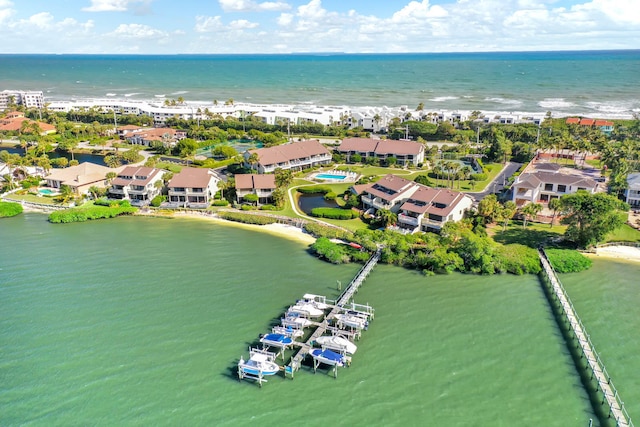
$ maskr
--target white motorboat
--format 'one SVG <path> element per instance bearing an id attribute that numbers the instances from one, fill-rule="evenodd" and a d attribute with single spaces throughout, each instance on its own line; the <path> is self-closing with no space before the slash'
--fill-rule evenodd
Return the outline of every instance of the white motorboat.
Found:
<path id="1" fill-rule="evenodd" d="M 325 310 L 329 308 L 330 307 L 326 302 L 326 298 L 327 297 L 313 294 L 304 294 L 302 302 L 313 304 L 312 305 L 315 307 L 321 310 Z"/>
<path id="2" fill-rule="evenodd" d="M 266 345 L 271 346 L 282 348 L 286 348 L 292 344 L 293 340 L 292 338 L 286 335 L 277 333 L 273 333 L 264 335 L 260 338 L 260 342 Z"/>
<path id="3" fill-rule="evenodd" d="M 280 320 L 283 327 L 291 327 L 295 329 L 303 329 L 307 327 L 311 326 L 312 322 L 308 319 L 299 316 L 294 313 L 288 313 L 286 317 Z"/>
<path id="4" fill-rule="evenodd" d="M 368 323 L 366 319 L 359 316 L 347 313 L 343 313 L 336 316 L 337 321 L 339 326 L 344 326 L 357 329 L 367 329 Z"/>
<path id="5" fill-rule="evenodd" d="M 245 362 L 242 356 L 238 364 L 238 369 L 244 374 L 248 374 L 254 376 L 269 376 L 274 375 L 279 372 L 280 368 L 278 364 L 274 362 L 274 359 L 267 355 L 262 353 L 252 352 L 250 359 Z"/>
<path id="6" fill-rule="evenodd" d="M 353 354 L 357 351 L 357 346 L 353 343 L 347 339 L 343 337 L 335 335 L 331 336 L 325 335 L 327 336 L 322 336 L 316 339 L 315 342 L 322 346 L 322 347 L 337 351 L 341 353 Z"/>
<path id="7" fill-rule="evenodd" d="M 313 349 L 310 354 L 316 361 L 329 365 L 336 366 L 344 366 L 348 361 L 348 357 L 340 354 L 327 349 L 324 350 L 320 349 Z"/>
<path id="8" fill-rule="evenodd" d="M 325 314 L 323 311 L 315 306 L 311 303 L 303 302 L 299 302 L 288 309 L 287 313 L 294 313 L 310 317 L 319 317 Z"/>
<path id="9" fill-rule="evenodd" d="M 280 326 L 275 326 L 272 328 L 272 332 L 277 334 L 281 334 L 290 337 L 295 340 L 296 339 L 303 337 L 304 333 L 304 331 L 300 329 L 296 329 L 290 326 L 286 327 Z"/>

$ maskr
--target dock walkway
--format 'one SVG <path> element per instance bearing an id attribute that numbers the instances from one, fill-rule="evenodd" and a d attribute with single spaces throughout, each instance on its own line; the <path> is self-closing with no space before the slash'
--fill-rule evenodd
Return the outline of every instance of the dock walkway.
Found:
<path id="1" fill-rule="evenodd" d="M 293 377 L 293 372 L 299 369 L 303 360 L 312 349 L 312 343 L 326 332 L 329 326 L 328 320 L 336 316 L 351 300 L 357 291 L 379 260 L 381 253 L 379 248 L 359 271 L 341 295 L 335 305 L 308 339 L 303 343 L 296 344 L 299 349 L 297 353 L 293 356 L 289 365 L 284 371 Z"/>
<path id="2" fill-rule="evenodd" d="M 606 401 L 609 407 L 609 416 L 614 418 L 618 427 L 633 427 L 633 424 L 628 413 L 624 407 L 624 403 L 614 386 L 611 379 L 603 363 L 597 353 L 573 305 L 551 265 L 544 250 L 540 248 L 539 255 L 542 265 L 551 285 L 551 290 L 559 302 L 565 316 L 570 325 L 572 331 L 577 340 L 582 352 L 588 363 L 592 376 L 597 381 L 598 387 L 596 391 L 601 390 L 604 396 L 602 403 Z"/>

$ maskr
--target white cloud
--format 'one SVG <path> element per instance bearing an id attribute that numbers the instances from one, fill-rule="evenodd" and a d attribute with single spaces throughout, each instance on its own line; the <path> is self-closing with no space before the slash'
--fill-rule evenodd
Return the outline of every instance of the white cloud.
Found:
<path id="1" fill-rule="evenodd" d="M 286 26 L 290 25 L 294 18 L 294 15 L 289 13 L 282 13 L 277 19 L 277 24 L 281 26 Z"/>
<path id="2" fill-rule="evenodd" d="M 129 10 L 130 5 L 136 3 L 149 3 L 154 0 L 91 0 L 91 5 L 86 7 L 82 8 L 83 11 L 88 12 L 120 12 Z"/>
<path id="3" fill-rule="evenodd" d="M 229 23 L 229 28 L 232 29 L 236 30 L 249 29 L 255 28 L 259 26 L 259 24 L 242 19 L 240 20 L 236 20 Z"/>
<path id="4" fill-rule="evenodd" d="M 122 38 L 149 39 L 160 39 L 168 37 L 169 33 L 151 27 L 143 24 L 121 24 L 111 33 L 111 35 Z"/>
<path id="5" fill-rule="evenodd" d="M 0 0 L 0 23 L 3 23 L 4 21 L 8 21 L 11 16 L 14 15 L 15 11 L 11 8 L 13 5 L 13 3 L 7 0 Z"/>
<path id="6" fill-rule="evenodd" d="M 269 1 L 260 3 L 250 0 L 218 0 L 221 7 L 225 12 L 239 12 L 274 11 L 290 10 L 291 6 L 284 2 L 273 2 Z"/>
<path id="7" fill-rule="evenodd" d="M 195 32 L 201 33 L 212 32 L 222 30 L 224 26 L 221 20 L 220 16 L 210 17 L 212 16 L 197 16 L 196 19 Z"/>

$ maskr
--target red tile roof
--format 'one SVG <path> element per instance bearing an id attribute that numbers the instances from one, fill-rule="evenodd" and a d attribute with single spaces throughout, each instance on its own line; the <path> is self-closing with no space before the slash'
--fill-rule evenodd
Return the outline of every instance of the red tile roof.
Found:
<path id="1" fill-rule="evenodd" d="M 579 124 L 580 122 L 580 118 L 576 117 L 566 118 L 566 124 Z"/>
<path id="2" fill-rule="evenodd" d="M 580 120 L 580 125 L 587 126 L 592 126 L 595 122 L 595 120 L 590 118 L 584 118 Z"/>
<path id="3" fill-rule="evenodd" d="M 308 140 L 306 141 L 296 142 L 272 147 L 249 150 L 249 153 L 255 153 L 258 155 L 259 163 L 264 166 L 269 165 L 274 165 L 280 163 L 285 163 L 297 159 L 301 159 L 321 155 L 330 155 L 329 151 L 317 140 Z"/>
<path id="4" fill-rule="evenodd" d="M 603 120 L 596 120 L 595 122 L 595 126 L 612 126 L 615 124 L 611 121 Z"/>
<path id="5" fill-rule="evenodd" d="M 236 174 L 235 177 L 235 185 L 237 189 L 276 189 L 275 175 L 269 174 Z"/>

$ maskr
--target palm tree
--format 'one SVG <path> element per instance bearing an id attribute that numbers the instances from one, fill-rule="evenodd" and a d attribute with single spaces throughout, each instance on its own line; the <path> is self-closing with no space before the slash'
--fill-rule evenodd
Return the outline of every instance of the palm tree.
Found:
<path id="1" fill-rule="evenodd" d="M 377 213 L 378 221 L 380 225 L 380 226 L 385 228 L 389 226 L 389 225 L 396 224 L 397 222 L 397 215 L 391 211 L 386 209 L 380 209 Z"/>
<path id="2" fill-rule="evenodd" d="M 257 153 L 253 152 L 255 153 L 251 153 L 247 159 L 247 161 L 249 164 L 252 170 L 254 169 L 254 165 L 255 165 L 259 162 L 259 158 Z"/>
<path id="3" fill-rule="evenodd" d="M 60 194 L 58 197 L 58 201 L 59 200 L 61 204 L 66 204 L 70 201 L 69 200 L 73 198 L 74 194 L 72 188 L 69 186 L 64 184 L 59 188 Z"/>
<path id="4" fill-rule="evenodd" d="M 525 207 L 521 209 L 521 213 L 524 215 L 523 228 L 526 228 L 527 224 L 527 222 L 535 217 L 543 208 L 544 207 L 540 204 L 536 203 L 530 203 L 525 206 Z"/>
<path id="5" fill-rule="evenodd" d="M 500 210 L 500 218 L 503 222 L 503 231 L 505 231 L 509 221 L 515 214 L 517 211 L 517 207 L 514 201 L 506 201 Z"/>
<path id="6" fill-rule="evenodd" d="M 561 203 L 559 198 L 554 198 L 550 200 L 549 199 L 548 208 L 552 210 L 553 212 L 552 218 L 550 223 L 550 227 L 553 227 L 554 221 L 555 223 L 556 216 L 561 207 Z"/>

